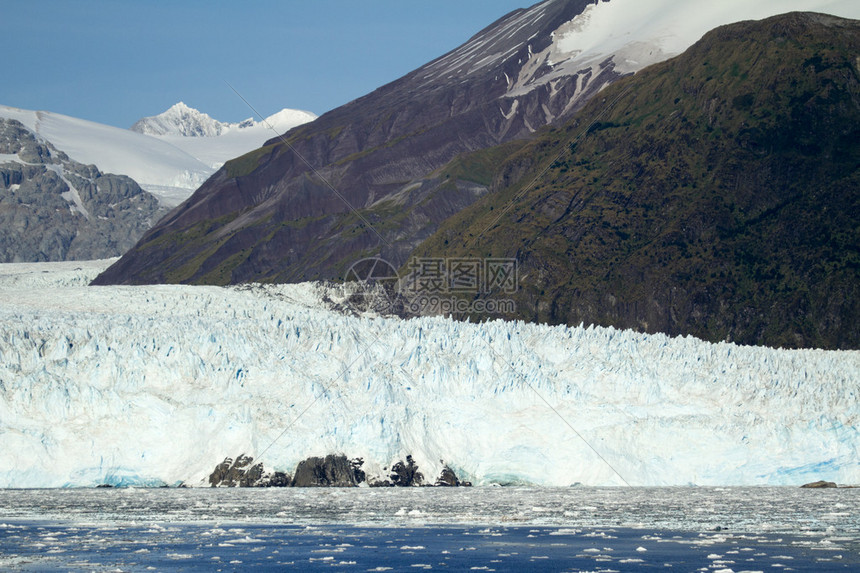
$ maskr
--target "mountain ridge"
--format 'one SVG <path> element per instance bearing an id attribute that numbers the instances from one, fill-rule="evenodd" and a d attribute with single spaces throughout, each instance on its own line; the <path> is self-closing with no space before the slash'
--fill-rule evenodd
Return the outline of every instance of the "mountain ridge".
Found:
<path id="1" fill-rule="evenodd" d="M 129 129 L 139 133 L 155 136 L 218 137 L 229 131 L 245 130 L 262 125 L 267 129 L 271 126 L 276 129 L 286 130 L 316 118 L 315 114 L 302 110 L 285 108 L 258 121 L 251 117 L 239 122 L 222 122 L 180 101 L 160 114 L 142 118 L 133 124 Z"/>
<path id="2" fill-rule="evenodd" d="M 851 267 L 850 232 L 842 218 L 830 221 L 815 211 L 821 205 L 799 191 L 795 182 L 813 173 L 818 184 L 835 176 L 846 191 L 832 198 L 844 214 L 852 211 L 850 174 L 844 179 L 844 160 L 854 147 L 818 144 L 803 135 L 811 129 L 822 142 L 841 128 L 830 120 L 838 111 L 815 93 L 852 93 L 853 84 L 815 64 L 815 50 L 804 52 L 802 33 L 788 43 L 795 67 L 826 74 L 800 78 L 770 51 L 712 32 L 691 47 L 691 57 L 649 67 L 621 81 L 638 87 L 630 95 L 613 88 L 622 76 L 611 59 L 600 63 L 598 77 L 590 70 L 569 77 L 564 89 L 550 81 L 504 107 L 516 70 L 525 71 L 529 54 L 543 53 L 554 41 L 555 32 L 583 13 L 592 3 L 546 2 L 504 17 L 460 47 L 408 75 L 287 134 L 284 139 L 229 162 L 190 199 L 144 237 L 136 247 L 96 279 L 95 284 L 291 282 L 325 278 L 342 279 L 357 260 L 378 255 L 402 269 L 410 257 L 504 257 L 521 261 L 525 288 L 517 295 L 518 311 L 507 318 L 565 324 L 596 323 L 754 344 L 839 348 L 856 346 Z M 565 233 L 558 233 L 530 213 L 518 213 L 520 227 L 508 218 L 486 247 L 461 247 L 455 237 L 483 234 L 468 221 L 480 220 L 487 226 L 507 210 L 496 196 L 510 196 L 545 169 L 554 192 L 530 207 L 537 213 L 566 221 Z M 564 110 L 589 79 L 588 88 L 604 97 L 578 99 L 591 112 L 572 113 L 563 130 L 536 131 L 528 119 L 547 118 L 543 89 L 554 89 Z M 804 221 L 802 261 L 820 274 L 799 267 L 783 252 L 758 250 L 770 232 L 789 241 L 781 212 Z M 742 52 L 751 46 L 796 83 L 788 87 L 756 70 L 756 92 L 742 91 L 750 73 Z M 820 25 L 824 16 L 793 16 L 736 24 L 754 35 L 781 25 Z M 594 278 L 570 283 L 571 248 L 585 237 L 589 242 L 579 255 L 593 277 L 611 276 L 607 285 Z M 652 74 L 695 57 L 703 59 L 700 70 L 662 83 Z M 618 211 L 617 200 L 644 184 L 636 203 L 638 220 Z M 659 140 L 653 119 L 638 113 L 636 105 L 662 118 L 659 128 L 679 140 Z M 561 153 L 567 141 L 590 155 L 576 160 Z M 701 52 L 704 46 L 731 59 L 731 70 Z M 533 249 L 527 246 L 545 238 L 534 229 L 544 224 L 554 241 Z M 836 275 L 815 266 L 813 254 L 838 266 Z M 447 72 L 474 69 L 485 85 Z M 812 231 L 835 234 L 832 246 L 810 238 Z M 828 40 L 819 29 L 810 33 L 819 49 L 826 51 Z M 791 202 L 777 200 L 781 184 L 797 192 Z M 780 142 L 775 155 L 756 165 L 756 157 L 774 150 L 767 137 Z M 578 224 L 581 198 L 595 211 Z M 734 95 L 724 102 L 717 82 L 724 82 Z M 629 245 L 651 236 L 651 250 Z M 638 120 L 632 123 L 617 115 L 619 106 Z M 430 85 L 420 96 L 408 92 L 415 85 Z M 708 92 L 715 96 L 699 103 L 692 95 Z M 763 107 L 756 98 L 776 93 Z M 845 125 L 852 125 L 850 95 Z M 747 115 L 755 129 L 737 123 Z M 600 209 L 612 214 L 612 220 L 600 220 Z M 759 283 L 778 290 L 759 293 Z M 609 172 L 600 157 L 612 158 Z M 787 39 L 776 36 L 776 51 Z M 524 29 L 516 23 L 528 21 L 534 28 Z M 712 271 L 704 269 L 730 255 Z M 522 250 L 511 246 L 528 238 Z M 681 211 L 691 224 L 677 218 Z"/>
<path id="3" fill-rule="evenodd" d="M 176 147 L 164 141 L 128 130 L 48 111 L 34 111 L 0 105 L 0 117 L 19 121 L 31 131 L 46 139 L 80 163 L 95 165 L 104 172 L 127 175 L 133 179 L 146 190 L 153 193 L 166 206 L 173 207 L 186 198 L 214 172 L 212 168 Z"/>
<path id="4" fill-rule="evenodd" d="M 573 112 L 571 98 L 585 99 L 618 76 L 609 65 L 593 73 L 572 75 L 557 83 L 554 90 L 543 88 L 521 98 L 516 114 L 500 108 L 497 100 L 508 88 L 506 78 L 522 67 L 531 44 L 548 45 L 551 32 L 583 11 L 589 2 L 582 0 L 555 0 L 511 13 L 472 38 L 490 37 L 504 46 L 503 57 L 465 84 L 459 78 L 435 75 L 429 86 L 421 75 L 446 55 L 285 135 L 268 141 L 266 146 L 227 163 L 191 199 L 170 214 L 139 245 L 98 280 L 139 284 L 150 282 L 224 283 L 250 281 L 296 281 L 343 276 L 356 253 L 381 253 L 393 260 L 402 259 L 442 221 L 486 192 L 486 186 L 467 181 L 447 182 L 431 175 L 459 154 L 531 134 L 535 126 L 545 124 L 547 108 L 554 116 Z M 484 56 L 469 50 L 468 43 L 447 54 L 478 63 Z M 527 26 L 512 29 L 510 38 L 497 33 L 528 15 Z M 383 219 L 388 227 L 374 233 L 366 224 L 378 227 Z"/>

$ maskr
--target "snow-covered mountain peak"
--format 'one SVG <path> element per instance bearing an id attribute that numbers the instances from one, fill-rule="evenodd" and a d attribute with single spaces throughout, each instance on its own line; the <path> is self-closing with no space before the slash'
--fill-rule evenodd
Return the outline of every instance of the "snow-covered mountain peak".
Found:
<path id="1" fill-rule="evenodd" d="M 155 116 L 147 117 L 138 120 L 130 129 L 139 133 L 156 136 L 171 135 L 179 135 L 189 137 L 212 137 L 220 135 L 229 125 L 211 118 L 209 115 L 191 107 L 180 101 L 164 112 Z"/>
<path id="2" fill-rule="evenodd" d="M 281 129 L 285 130 L 298 125 L 312 121 L 318 116 L 310 112 L 301 110 L 289 109 L 286 108 L 271 115 L 261 122 L 266 128 L 270 127 L 277 130 Z M 251 125 L 258 124 L 250 119 L 245 122 L 251 121 Z"/>
<path id="3" fill-rule="evenodd" d="M 236 123 L 222 122 L 214 119 L 209 115 L 187 105 L 180 101 L 161 114 L 140 119 L 130 129 L 139 133 L 160 137 L 217 137 L 232 132 L 256 128 L 281 130 L 281 132 L 315 119 L 316 115 L 310 112 L 285 108 L 259 122 L 251 118 Z"/>
<path id="4" fill-rule="evenodd" d="M 282 134 L 295 127 L 314 120 L 318 117 L 310 112 L 286 108 L 260 121 L 249 118 L 240 122 L 232 123 L 218 121 L 206 114 L 179 102 L 161 114 L 141 119 L 132 126 L 131 130 L 151 136 L 171 144 L 210 166 L 213 170 L 219 168 L 224 162 L 261 146 L 268 140 Z"/>

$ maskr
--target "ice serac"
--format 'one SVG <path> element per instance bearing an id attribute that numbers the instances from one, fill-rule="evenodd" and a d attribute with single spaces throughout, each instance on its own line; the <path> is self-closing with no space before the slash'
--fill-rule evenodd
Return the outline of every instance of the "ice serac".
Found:
<path id="1" fill-rule="evenodd" d="M 89 287 L 83 285 L 109 263 L 0 265 L 0 488 L 178 483 L 208 487 L 211 470 L 228 455 L 246 454 L 270 470 L 291 473 L 303 459 L 338 454 L 361 457 L 368 476 L 380 476 L 410 454 L 429 482 L 447 468 L 476 485 L 528 483 L 546 485 L 802 484 L 817 480 L 860 483 L 860 394 L 860 351 L 779 350 L 598 328 L 553 327 L 500 321 L 472 325 L 434 317 L 406 320 L 340 315 L 323 309 L 321 285 L 310 284 L 231 287 Z"/>

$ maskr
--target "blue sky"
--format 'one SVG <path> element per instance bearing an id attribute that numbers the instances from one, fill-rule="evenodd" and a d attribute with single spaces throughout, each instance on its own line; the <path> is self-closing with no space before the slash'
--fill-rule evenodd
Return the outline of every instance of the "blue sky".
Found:
<path id="1" fill-rule="evenodd" d="M 0 0 L 0 52 L 4 68 L 0 85 L 0 104 L 23 108 L 47 110 L 127 128 L 140 117 L 157 114 L 180 100 L 223 121 L 237 121 L 254 115 L 224 82 L 229 82 L 264 116 L 288 106 L 321 114 L 397 78 L 466 41 L 472 35 L 511 10 L 533 4 L 536 0 L 435 0 L 421 3 L 408 0 L 198 1 L 169 1 L 86 0 L 73 2 L 49 0 L 35 2 Z"/>

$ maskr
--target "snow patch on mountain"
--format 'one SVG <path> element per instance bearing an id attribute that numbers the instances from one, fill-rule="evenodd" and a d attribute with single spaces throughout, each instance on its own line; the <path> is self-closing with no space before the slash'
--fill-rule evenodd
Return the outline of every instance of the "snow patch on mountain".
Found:
<path id="1" fill-rule="evenodd" d="M 218 168 L 226 161 L 244 154 L 263 145 L 268 140 L 283 134 L 292 128 L 314 120 L 316 116 L 311 112 L 289 109 L 284 109 L 258 122 L 252 118 L 236 123 L 227 123 L 216 120 L 206 114 L 179 102 L 161 114 L 141 119 L 132 126 L 131 130 L 158 138 L 184 151 L 213 168 Z"/>
<path id="2" fill-rule="evenodd" d="M 290 471 L 307 456 L 340 452 L 363 457 L 371 475 L 411 453 L 426 476 L 437 476 L 444 463 L 478 485 L 496 483 L 650 485 L 713 484 L 798 484 L 819 479 L 848 483 L 860 483 L 860 408 L 857 385 L 860 374 L 860 352 L 790 351 L 748 347 L 600 328 L 574 328 L 503 322 L 468 324 L 435 317 L 404 320 L 342 315 L 323 308 L 321 285 L 250 285 L 229 288 L 168 285 L 142 287 L 89 287 L 84 284 L 110 262 L 0 265 L 0 487 L 174 483 L 200 484 L 223 458 L 243 453 L 261 458 L 268 468 Z"/>
<path id="3" fill-rule="evenodd" d="M 183 102 L 179 102 L 159 115 L 141 118 L 129 130 L 148 135 L 160 136 L 165 135 L 177 135 L 187 137 L 213 137 L 219 135 L 231 125 L 213 119 L 208 115 L 188 106 Z"/>
<path id="4" fill-rule="evenodd" d="M 689 0 L 604 0 L 588 5 L 583 13 L 554 30 L 552 44 L 542 51 L 531 53 L 518 79 L 509 91 L 508 96 L 520 95 L 561 77 L 571 76 L 589 69 L 594 73 L 610 60 L 619 73 L 630 73 L 680 54 L 715 27 L 745 20 L 756 20 L 792 11 L 815 11 L 853 19 L 860 18 L 860 3 L 843 0 L 762 0 L 755 2 L 744 0 L 729 0 L 707 3 Z M 539 18 L 545 5 L 558 0 L 550 0 L 532 8 L 518 19 Z"/>

